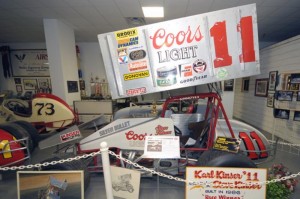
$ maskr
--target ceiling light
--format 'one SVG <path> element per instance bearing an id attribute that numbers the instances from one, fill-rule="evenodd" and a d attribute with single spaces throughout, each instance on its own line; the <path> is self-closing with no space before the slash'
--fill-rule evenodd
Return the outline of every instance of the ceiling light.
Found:
<path id="1" fill-rule="evenodd" d="M 143 13 L 145 18 L 146 17 L 152 18 L 155 17 L 164 17 L 164 11 L 163 7 L 142 7 Z"/>

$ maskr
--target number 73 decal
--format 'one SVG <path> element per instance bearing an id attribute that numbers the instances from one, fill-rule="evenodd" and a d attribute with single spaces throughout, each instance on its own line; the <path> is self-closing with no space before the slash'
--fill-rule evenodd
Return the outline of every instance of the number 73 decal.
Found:
<path id="1" fill-rule="evenodd" d="M 37 103 L 34 105 L 39 107 L 37 111 L 37 114 L 40 115 L 53 115 L 55 113 L 54 104 L 50 103 Z"/>

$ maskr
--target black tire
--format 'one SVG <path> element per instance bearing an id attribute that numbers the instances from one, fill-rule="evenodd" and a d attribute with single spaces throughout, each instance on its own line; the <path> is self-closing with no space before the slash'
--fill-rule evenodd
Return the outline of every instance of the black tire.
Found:
<path id="1" fill-rule="evenodd" d="M 74 160 L 76 161 L 62 163 L 60 164 L 44 166 L 45 167 L 41 167 L 41 170 L 46 171 L 52 170 L 53 171 L 59 171 L 76 170 L 83 170 L 84 172 L 84 189 L 86 190 L 89 185 L 90 181 L 90 174 L 87 169 L 87 168 L 83 162 L 81 161 L 83 160 Z M 42 163 L 47 162 L 58 161 L 61 159 L 57 157 L 52 157 L 54 158 L 50 158 L 43 161 Z"/>
<path id="2" fill-rule="evenodd" d="M 239 153 L 234 153 L 216 150 L 211 149 L 204 152 L 203 153 L 199 158 L 197 162 L 197 166 L 202 166 L 221 167 L 228 167 L 247 168 L 257 168 L 257 167 L 253 161 L 248 158 L 244 155 Z"/>
<path id="3" fill-rule="evenodd" d="M 39 139 L 39 134 L 36 128 L 30 123 L 26 121 L 15 121 L 11 123 L 14 123 L 20 126 L 26 130 L 30 136 L 33 142 L 34 147 L 36 147 L 38 145 Z"/>
<path id="4" fill-rule="evenodd" d="M 29 134 L 25 129 L 18 125 L 11 123 L 5 123 L 7 124 L 2 124 L 1 123 L 0 128 L 8 132 L 12 135 L 17 139 L 22 139 L 27 137 L 28 139 L 28 143 L 27 141 L 29 152 L 32 153 L 35 147 L 34 148 L 33 142 L 30 135 Z"/>

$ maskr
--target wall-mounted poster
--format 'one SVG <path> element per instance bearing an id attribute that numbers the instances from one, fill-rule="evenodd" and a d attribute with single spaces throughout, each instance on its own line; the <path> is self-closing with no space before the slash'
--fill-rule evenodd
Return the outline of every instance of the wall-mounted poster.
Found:
<path id="1" fill-rule="evenodd" d="M 30 50 L 13 50 L 9 53 L 11 53 L 11 61 L 13 72 L 13 76 L 16 77 L 46 77 L 50 76 L 48 60 L 47 51 L 43 49 L 41 50 L 34 49 Z"/>
<path id="2" fill-rule="evenodd" d="M 277 71 L 271 71 L 269 74 L 269 85 L 268 90 L 271 91 L 275 91 L 277 80 Z"/>
<path id="3" fill-rule="evenodd" d="M 234 79 L 229 79 L 231 80 L 225 80 L 224 83 L 224 91 L 233 91 L 234 81 Z"/>
<path id="4" fill-rule="evenodd" d="M 264 97 L 268 96 L 267 95 L 268 87 L 268 79 L 256 79 L 255 88 L 255 96 Z"/>
<path id="5" fill-rule="evenodd" d="M 65 198 L 80 199 L 84 199 L 84 186 L 83 171 L 18 171 L 17 174 L 18 199 L 35 198 Z"/>
<path id="6" fill-rule="evenodd" d="M 69 93 L 79 92 L 78 91 L 78 82 L 76 81 L 67 81 L 68 94 Z"/>
<path id="7" fill-rule="evenodd" d="M 35 79 L 23 79 L 24 90 L 35 90 L 37 87 L 37 80 Z"/>

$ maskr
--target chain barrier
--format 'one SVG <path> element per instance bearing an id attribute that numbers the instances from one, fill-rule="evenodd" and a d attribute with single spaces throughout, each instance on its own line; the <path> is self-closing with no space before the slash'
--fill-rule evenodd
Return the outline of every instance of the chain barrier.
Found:
<path id="1" fill-rule="evenodd" d="M 70 162 L 76 160 L 84 159 L 90 157 L 91 157 L 102 154 L 101 153 L 101 151 L 97 151 L 89 154 L 85 154 L 81 156 L 77 156 L 72 158 L 63 159 L 55 161 L 41 163 L 25 165 L 18 166 L 6 167 L 0 167 L 0 171 L 19 170 L 30 169 L 35 168 L 39 168 L 43 166 L 46 166 L 60 164 L 67 162 Z"/>
<path id="2" fill-rule="evenodd" d="M 277 142 L 277 143 L 278 144 L 291 146 L 295 146 L 300 147 L 300 144 L 295 144 L 284 142 Z M 273 144 L 276 143 L 276 142 L 277 141 L 269 140 L 268 141 L 268 142 Z"/>
<path id="3" fill-rule="evenodd" d="M 41 163 L 25 165 L 8 167 L 0 167 L 0 171 L 8 171 L 30 169 L 35 168 L 39 168 L 43 166 L 47 166 L 51 165 L 62 164 L 64 163 L 87 158 L 96 156 L 101 154 L 101 151 L 97 151 L 89 154 L 85 154 L 81 156 L 77 156 L 72 158 L 63 159 L 55 161 Z M 207 183 L 202 183 L 190 181 L 177 177 L 176 177 L 159 172 L 140 165 L 120 156 L 116 154 L 112 151 L 108 150 L 108 153 L 113 156 L 129 164 L 134 166 L 135 168 L 139 168 L 152 174 L 155 174 L 161 177 L 167 178 L 171 180 L 174 180 L 179 182 L 190 183 L 201 185 L 207 185 Z M 287 180 L 293 178 L 300 176 L 300 172 L 298 172 L 298 173 L 283 177 L 282 178 L 274 179 L 267 181 L 256 183 L 257 185 L 261 185 L 265 184 L 274 183 Z"/>

